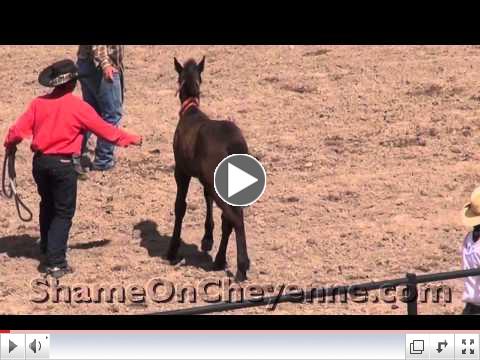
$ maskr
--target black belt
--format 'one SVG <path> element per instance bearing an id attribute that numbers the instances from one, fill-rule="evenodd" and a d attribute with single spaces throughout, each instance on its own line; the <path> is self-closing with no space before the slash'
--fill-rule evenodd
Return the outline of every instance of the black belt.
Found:
<path id="1" fill-rule="evenodd" d="M 74 158 L 74 155 L 72 154 L 45 154 L 39 151 L 37 151 L 34 153 L 34 157 L 42 157 L 53 158 L 64 159 L 68 159 L 70 160 Z"/>

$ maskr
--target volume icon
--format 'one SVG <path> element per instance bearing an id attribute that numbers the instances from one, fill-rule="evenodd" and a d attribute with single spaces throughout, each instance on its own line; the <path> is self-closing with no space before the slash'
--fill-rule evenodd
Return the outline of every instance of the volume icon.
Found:
<path id="1" fill-rule="evenodd" d="M 38 350 L 39 352 L 41 349 L 41 342 L 34 339 L 29 345 L 29 348 L 34 352 L 32 353 L 36 354 Z"/>

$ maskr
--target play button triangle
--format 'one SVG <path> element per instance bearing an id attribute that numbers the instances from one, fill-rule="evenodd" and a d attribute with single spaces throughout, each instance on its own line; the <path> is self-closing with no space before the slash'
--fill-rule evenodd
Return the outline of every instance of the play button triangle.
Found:
<path id="1" fill-rule="evenodd" d="M 9 353 L 11 353 L 14 349 L 18 347 L 18 345 L 17 345 L 13 342 L 10 340 L 9 341 Z"/>
<path id="2" fill-rule="evenodd" d="M 228 162 L 228 197 L 232 196 L 247 188 L 258 181 L 258 179 L 251 175 L 234 165 Z"/>

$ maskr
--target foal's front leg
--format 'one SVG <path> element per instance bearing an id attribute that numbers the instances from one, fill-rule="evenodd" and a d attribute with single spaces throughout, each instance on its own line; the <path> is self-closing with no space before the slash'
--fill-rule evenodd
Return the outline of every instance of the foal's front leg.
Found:
<path id="1" fill-rule="evenodd" d="M 240 207 L 236 207 L 234 210 L 237 215 L 238 219 L 238 223 L 235 224 L 235 228 L 237 251 L 237 270 L 236 279 L 239 281 L 243 281 L 247 280 L 247 272 L 250 267 L 250 261 L 248 256 L 245 230 L 243 209 Z"/>
<path id="2" fill-rule="evenodd" d="M 171 261 L 175 260 L 177 255 L 181 240 L 181 231 L 183 219 L 185 214 L 187 205 L 186 202 L 186 198 L 191 178 L 190 176 L 184 174 L 179 171 L 175 170 L 175 178 L 177 185 L 177 192 L 175 206 L 175 222 L 173 234 L 171 240 L 167 254 L 167 259 Z"/>

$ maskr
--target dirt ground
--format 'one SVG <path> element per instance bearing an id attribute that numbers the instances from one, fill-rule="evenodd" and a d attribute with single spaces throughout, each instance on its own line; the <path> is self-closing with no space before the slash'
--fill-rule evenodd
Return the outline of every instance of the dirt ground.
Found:
<path id="1" fill-rule="evenodd" d="M 147 284 L 150 279 L 161 278 L 179 285 L 194 285 L 206 278 L 225 279 L 231 273 L 209 271 L 211 257 L 199 251 L 204 225 L 205 206 L 199 182 L 192 181 L 182 236 L 184 261 L 174 266 L 162 260 L 173 226 L 173 208 L 176 190 L 173 174 L 172 138 L 178 118 L 179 102 L 175 96 L 176 82 L 173 58 L 206 57 L 202 102 L 202 109 L 216 119 L 233 118 L 242 129 L 253 154 L 261 160 L 267 171 L 267 187 L 262 199 L 246 210 L 247 242 L 252 265 L 246 285 L 276 286 L 294 284 L 300 286 L 360 283 L 404 276 L 406 272 L 427 273 L 461 269 L 460 249 L 465 231 L 460 222 L 459 211 L 478 182 L 480 93 L 480 47 L 470 46 L 128 46 L 126 52 L 126 106 L 122 126 L 145 136 L 142 148 L 118 149 L 118 165 L 111 173 L 91 173 L 89 180 L 79 182 L 78 208 L 71 233 L 69 259 L 77 272 L 61 280 L 61 285 L 78 286 Z M 39 238 L 37 195 L 31 173 L 31 154 L 28 140 L 20 145 L 17 158 L 18 186 L 25 201 L 34 209 L 35 221 L 25 224 L 17 219 L 13 202 L 0 197 L 0 314 L 95 314 L 142 313 L 192 306 L 174 301 L 162 305 L 150 300 L 145 303 L 33 303 L 32 280 L 43 277 L 39 272 L 40 255 L 34 242 Z M 37 73 L 50 62 L 65 57 L 75 58 L 76 46 L 0 46 L 0 131 L 2 142 L 9 124 L 19 116 L 33 97 L 46 92 L 37 82 Z M 238 313 L 298 314 L 406 314 L 406 304 L 353 303 L 343 304 L 282 304 L 272 313 L 263 307 L 234 311 Z M 420 304 L 420 314 L 448 314 L 461 313 L 462 280 L 444 282 L 452 288 L 452 304 Z M 228 251 L 229 269 L 234 274 L 237 260 L 233 234 Z M 220 210 L 214 209 L 216 223 L 214 257 L 220 236 Z"/>

